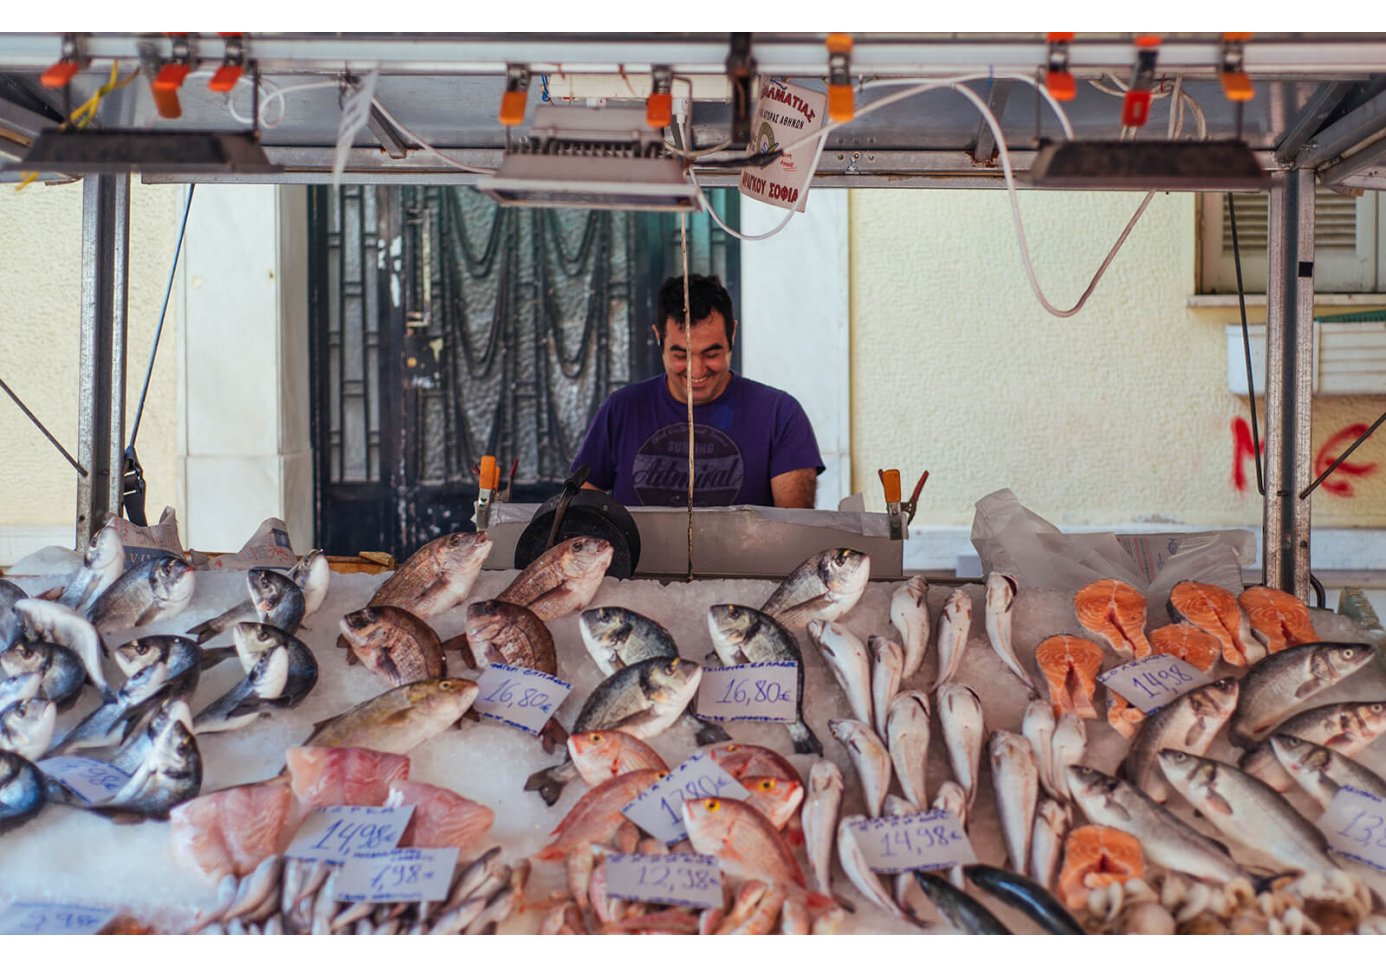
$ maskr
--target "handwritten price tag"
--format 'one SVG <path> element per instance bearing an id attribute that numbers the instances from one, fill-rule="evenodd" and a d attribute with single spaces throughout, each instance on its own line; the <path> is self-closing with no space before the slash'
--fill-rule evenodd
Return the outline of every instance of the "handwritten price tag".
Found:
<path id="1" fill-rule="evenodd" d="M 107 924 L 116 911 L 112 908 L 93 906 L 16 901 L 0 913 L 0 935 L 93 935 Z"/>
<path id="2" fill-rule="evenodd" d="M 413 815 L 414 806 L 388 807 L 364 806 L 330 806 L 316 809 L 301 825 L 289 847 L 285 851 L 285 856 L 309 860 L 321 859 L 341 863 L 358 853 L 388 851 L 394 849 Z"/>
<path id="3" fill-rule="evenodd" d="M 849 826 L 871 870 L 879 873 L 896 874 L 918 869 L 929 870 L 976 862 L 976 857 L 971 844 L 956 817 L 946 811 L 936 810 L 924 813 L 859 821 Z"/>
<path id="4" fill-rule="evenodd" d="M 122 771 L 103 762 L 79 757 L 57 756 L 36 763 L 43 772 L 86 803 L 96 805 L 111 799 L 131 778 Z"/>
<path id="5" fill-rule="evenodd" d="M 1210 676 L 1174 656 L 1160 655 L 1128 663 L 1100 674 L 1097 680 L 1136 706 L 1144 713 L 1150 713 L 1168 704 L 1187 692 L 1213 681 Z"/>
<path id="6" fill-rule="evenodd" d="M 699 753 L 687 759 L 662 780 L 651 786 L 621 810 L 624 815 L 643 829 L 668 844 L 676 843 L 687 836 L 682 817 L 683 800 L 714 796 L 740 800 L 749 799 L 750 793 L 705 753 Z"/>
<path id="7" fill-rule="evenodd" d="M 483 717 L 501 722 L 537 736 L 573 688 L 571 684 L 541 671 L 492 662 L 481 674 L 478 680 L 479 694 L 472 707 Z"/>
<path id="8" fill-rule="evenodd" d="M 459 853 L 459 847 L 426 849 L 415 848 L 360 854 L 346 860 L 338 876 L 335 896 L 338 901 L 359 902 L 409 902 L 442 900 L 447 894 Z"/>
<path id="9" fill-rule="evenodd" d="M 1386 803 L 1380 798 L 1351 786 L 1341 786 L 1327 809 L 1318 819 L 1317 825 L 1325 834 L 1332 852 L 1386 874 Z"/>
<path id="10" fill-rule="evenodd" d="M 662 855 L 616 854 L 608 857 L 606 863 L 606 890 L 609 895 L 632 900 L 701 907 L 721 907 L 724 902 L 717 860 L 713 857 L 697 854 L 666 854 Z"/>
<path id="11" fill-rule="evenodd" d="M 798 664 L 793 662 L 759 663 L 722 667 L 705 667 L 698 691 L 698 715 L 707 719 L 721 722 L 732 721 L 794 722 L 797 718 Z"/>

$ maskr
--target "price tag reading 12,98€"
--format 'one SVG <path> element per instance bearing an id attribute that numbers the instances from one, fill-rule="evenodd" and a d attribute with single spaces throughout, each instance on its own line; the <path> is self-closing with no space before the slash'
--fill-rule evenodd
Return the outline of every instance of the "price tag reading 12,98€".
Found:
<path id="1" fill-rule="evenodd" d="M 1325 834 L 1332 852 L 1386 873 L 1386 803 L 1378 797 L 1354 787 L 1340 786 L 1329 806 L 1317 821 L 1317 825 Z"/>
<path id="2" fill-rule="evenodd" d="M 850 824 L 850 829 L 869 866 L 877 873 L 896 874 L 918 869 L 927 870 L 977 862 L 976 856 L 956 817 L 946 811 L 934 810 L 925 813 L 863 820 Z"/>
<path id="3" fill-rule="evenodd" d="M 699 854 L 615 854 L 608 856 L 605 867 L 606 891 L 610 896 L 656 903 L 720 908 L 724 903 L 717 858 Z"/>
<path id="4" fill-rule="evenodd" d="M 1213 681 L 1208 675 L 1174 656 L 1158 654 L 1105 671 L 1097 677 L 1099 682 L 1122 696 L 1144 713 L 1149 713 L 1168 704 L 1187 692 Z"/>
<path id="5" fill-rule="evenodd" d="M 290 845 L 284 852 L 286 857 L 313 860 L 321 859 L 337 863 L 344 862 L 358 852 L 377 852 L 392 850 L 401 838 L 414 812 L 414 806 L 387 807 L 342 805 L 318 808 L 304 820 Z"/>
<path id="6" fill-rule="evenodd" d="M 537 736 L 573 688 L 571 684 L 540 671 L 493 662 L 483 670 L 478 680 L 479 693 L 472 707 L 483 717 L 501 722 Z"/>
<path id="7" fill-rule="evenodd" d="M 716 721 L 732 721 L 739 720 L 793 723 L 797 718 L 797 696 L 799 665 L 793 662 L 747 664 L 724 667 L 705 667 L 698 692 L 697 709 L 699 717 Z"/>
<path id="8" fill-rule="evenodd" d="M 750 793 L 708 755 L 700 752 L 688 758 L 667 776 L 647 789 L 621 810 L 624 815 L 643 829 L 669 845 L 687 837 L 682 815 L 682 805 L 685 800 L 713 796 L 741 800 L 749 799 Z"/>

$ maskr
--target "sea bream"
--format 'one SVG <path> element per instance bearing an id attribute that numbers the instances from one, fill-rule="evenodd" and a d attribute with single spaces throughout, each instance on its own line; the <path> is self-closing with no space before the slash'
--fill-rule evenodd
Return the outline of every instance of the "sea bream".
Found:
<path id="1" fill-rule="evenodd" d="M 761 607 L 762 611 L 777 619 L 788 628 L 800 629 L 811 619 L 834 621 L 845 615 L 859 600 L 867 587 L 870 571 L 870 559 L 865 553 L 849 548 L 823 550 L 811 556 L 793 570 Z"/>
<path id="2" fill-rule="evenodd" d="M 962 589 L 955 589 L 945 603 L 940 620 L 937 638 L 939 661 L 938 677 L 934 686 L 935 690 L 950 682 L 959 670 L 970 632 L 972 615 L 972 603 L 970 595 Z"/>
<path id="3" fill-rule="evenodd" d="M 59 711 L 65 711 L 76 703 L 88 674 L 80 657 L 73 651 L 62 646 L 46 642 L 18 641 L 0 654 L 0 671 L 6 678 L 28 673 L 38 673 L 41 678 L 39 695 L 57 704 Z"/>
<path id="4" fill-rule="evenodd" d="M 1299 814 L 1287 801 L 1263 782 L 1224 763 L 1176 750 L 1164 750 L 1159 755 L 1160 765 L 1167 779 L 1185 799 L 1227 837 L 1295 869 L 1310 872 L 1336 871 L 1338 866 L 1329 855 L 1324 834 Z"/>
<path id="5" fill-rule="evenodd" d="M 279 698 L 265 701 L 268 706 L 292 708 L 304 700 L 317 684 L 319 673 L 318 663 L 312 651 L 300 639 L 286 631 L 271 625 L 246 622 L 232 627 L 235 650 L 243 671 L 249 674 L 254 668 L 261 653 L 273 647 L 282 647 L 287 650 L 289 658 L 288 676 Z"/>
<path id="6" fill-rule="evenodd" d="M 955 683 L 946 685 L 939 689 L 936 699 L 944 741 L 954 778 L 966 792 L 969 811 L 975 799 L 978 786 L 980 757 L 985 737 L 985 725 L 981 701 L 976 692 L 968 686 Z"/>
<path id="7" fill-rule="evenodd" d="M 1019 587 L 1017 578 L 998 572 L 991 572 L 986 579 L 985 592 L 985 628 L 993 649 L 1007 667 L 1033 695 L 1038 695 L 1039 691 L 1034 682 L 1015 654 L 1012 633 L 1013 606 Z"/>
<path id="8" fill-rule="evenodd" d="M 548 549 L 532 562 L 497 596 L 499 600 L 525 606 L 543 621 L 549 621 L 582 610 L 590 603 L 610 566 L 614 550 L 611 544 L 603 539 L 589 536 L 578 536 L 561 542 Z"/>
<path id="9" fill-rule="evenodd" d="M 484 530 L 473 532 L 461 531 L 439 537 L 421 547 L 378 588 L 367 605 L 388 605 L 403 608 L 422 619 L 430 618 L 463 603 L 491 549 L 493 543 L 488 533 Z"/>
<path id="10" fill-rule="evenodd" d="M 34 818 L 47 802 L 44 774 L 31 762 L 18 754 L 5 750 L 0 750 L 0 836 Z"/>
<path id="11" fill-rule="evenodd" d="M 325 552 L 315 548 L 302 557 L 289 572 L 289 576 L 299 587 L 303 595 L 304 605 L 302 620 L 305 620 L 319 608 L 325 598 L 329 588 L 331 576 L 330 563 Z"/>
<path id="12" fill-rule="evenodd" d="M 918 671 L 926 654 L 930 635 L 930 619 L 927 602 L 928 582 L 921 576 L 914 576 L 894 591 L 891 597 L 889 611 L 890 621 L 900 634 L 904 653 L 903 678 L 907 680 Z"/>
<path id="13" fill-rule="evenodd" d="M 927 693 L 920 690 L 907 690 L 897 694 L 889 706 L 886 732 L 888 749 L 895 774 L 907 799 L 918 808 L 924 808 L 928 802 L 927 785 L 927 761 L 931 727 L 930 722 L 931 710 Z"/>
<path id="14" fill-rule="evenodd" d="M 1238 701 L 1239 683 L 1236 679 L 1224 678 L 1186 693 L 1147 717 L 1132 742 L 1123 765 L 1125 776 L 1143 792 L 1158 803 L 1165 803 L 1168 793 L 1158 763 L 1158 756 L 1163 749 L 1176 749 L 1201 755 L 1207 751 L 1217 733 L 1233 713 Z"/>
<path id="15" fill-rule="evenodd" d="M 184 610 L 192 597 L 196 573 L 184 559 L 164 555 L 144 561 L 127 570 L 89 606 L 86 617 L 104 635 L 123 632 L 155 621 L 173 618 Z"/>
<path id="16" fill-rule="evenodd" d="M 11 751 L 31 760 L 38 760 L 50 746 L 56 721 L 57 708 L 53 702 L 35 697 L 14 702 L 0 707 L 0 749 Z"/>
<path id="17" fill-rule="evenodd" d="M 83 565 L 71 576 L 57 602 L 69 608 L 80 611 L 92 602 L 108 587 L 117 580 L 125 569 L 125 555 L 123 545 L 113 517 L 90 538 L 85 552 Z"/>
<path id="18" fill-rule="evenodd" d="M 726 666 L 758 662 L 792 662 L 797 664 L 797 685 L 796 722 L 785 724 L 797 754 L 822 754 L 822 744 L 806 723 L 803 714 L 804 692 L 804 676 L 802 655 L 794 636 L 780 623 L 762 611 L 735 604 L 715 604 L 708 609 L 708 626 L 717 655 Z"/>
<path id="19" fill-rule="evenodd" d="M 1349 756 L 1363 750 L 1386 731 L 1386 699 L 1329 704 L 1305 710 L 1276 727 L 1276 731 L 1323 745 Z M 1238 767 L 1263 781 L 1280 793 L 1291 789 L 1295 782 L 1280 765 L 1268 743 L 1263 741 L 1247 749 L 1238 762 Z"/>
<path id="20" fill-rule="evenodd" d="M 133 729 L 111 758 L 109 764 L 128 775 L 133 774 L 141 763 L 148 757 L 154 738 L 166 729 L 170 721 L 176 719 L 184 724 L 189 732 L 193 731 L 193 716 L 186 700 L 179 698 L 169 698 L 162 701 L 147 713 L 137 728 Z"/>
<path id="21" fill-rule="evenodd" d="M 1374 656 L 1372 647 L 1358 643 L 1314 643 L 1284 649 L 1255 664 L 1241 681 L 1241 696 L 1229 727 L 1229 735 L 1235 746 L 1248 747 L 1265 739 L 1279 722 L 1312 697 L 1329 688 L 1368 665 Z"/>
<path id="22" fill-rule="evenodd" d="M 186 633 L 200 644 L 204 644 L 241 621 L 270 624 L 292 633 L 299 627 L 306 610 L 303 592 L 293 578 L 269 568 L 252 568 L 246 574 L 248 597 L 219 615 L 192 627 Z"/>
<path id="23" fill-rule="evenodd" d="M 484 669 L 493 661 L 518 667 L 533 669 L 557 676 L 558 664 L 552 636 L 547 627 L 534 613 L 524 606 L 494 599 L 471 603 L 466 610 L 466 631 L 467 643 L 477 667 Z"/>
<path id="24" fill-rule="evenodd" d="M 288 682 L 290 658 L 286 647 L 278 645 L 260 653 L 252 670 L 228 692 L 216 700 L 195 717 L 193 727 L 193 733 L 224 732 L 239 729 L 269 714 L 268 703 L 279 698 Z"/>
<path id="25" fill-rule="evenodd" d="M 456 678 L 437 678 L 405 684 L 365 701 L 330 719 L 321 722 L 301 745 L 319 747 L 360 747 L 403 755 L 458 722 L 471 706 L 480 690 L 474 681 Z"/>
<path id="26" fill-rule="evenodd" d="M 1327 810 L 1341 786 L 1350 786 L 1386 801 L 1386 779 L 1350 758 L 1324 746 L 1286 734 L 1276 733 L 1269 738 L 1270 745 L 1281 765 L 1292 777 L 1323 809 Z"/>
<path id="27" fill-rule="evenodd" d="M 988 746 L 997 812 L 1012 871 L 1023 874 L 1028 866 L 1031 839 L 1039 790 L 1038 772 L 1029 742 L 1023 736 L 1003 730 L 994 730 L 991 735 Z"/>
<path id="28" fill-rule="evenodd" d="M 165 698 L 189 699 L 195 690 L 201 671 L 200 650 L 190 640 L 167 636 L 166 647 L 148 663 L 134 672 L 118 692 L 114 701 L 105 703 L 93 711 L 55 744 L 50 752 L 55 755 L 78 749 L 117 745 L 123 737 L 123 725 L 128 721 L 137 720 Z"/>
<path id="29" fill-rule="evenodd" d="M 613 777 L 639 769 L 669 770 L 667 764 L 659 754 L 640 739 L 619 730 L 595 730 L 568 736 L 567 747 L 570 759 L 585 783 L 594 787 Z"/>
<path id="30" fill-rule="evenodd" d="M 349 643 L 353 653 L 370 671 L 395 686 L 443 676 L 446 669 L 439 637 L 426 622 L 401 607 L 371 606 L 343 615 L 340 624 L 342 635 Z"/>
<path id="31" fill-rule="evenodd" d="M 171 809 L 196 797 L 200 790 L 203 772 L 202 761 L 195 737 L 179 719 L 170 719 L 160 733 L 154 736 L 146 757 L 127 782 L 111 799 L 96 804 L 88 808 L 97 812 L 160 819 L 166 819 Z M 69 805 L 82 807 L 81 803 L 74 801 Z"/>
<path id="32" fill-rule="evenodd" d="M 25 635 L 31 639 L 53 643 L 70 649 L 79 656 L 86 670 L 87 677 L 98 690 L 104 700 L 113 696 L 114 692 L 107 682 L 102 664 L 102 657 L 107 650 L 94 626 L 76 611 L 60 603 L 30 598 L 17 602 L 14 607 Z"/>
<path id="33" fill-rule="evenodd" d="M 846 696 L 854 718 L 869 723 L 873 718 L 872 680 L 870 654 L 860 638 L 844 627 L 823 619 L 814 619 L 807 622 L 806 631 Z"/>

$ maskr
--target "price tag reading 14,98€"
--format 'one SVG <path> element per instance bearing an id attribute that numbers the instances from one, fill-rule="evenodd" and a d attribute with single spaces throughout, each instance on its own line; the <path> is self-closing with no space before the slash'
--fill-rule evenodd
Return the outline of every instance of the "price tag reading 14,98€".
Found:
<path id="1" fill-rule="evenodd" d="M 1172 655 L 1152 656 L 1111 669 L 1099 675 L 1097 680 L 1133 704 L 1143 713 L 1149 713 L 1168 704 L 1187 692 L 1213 681 L 1208 674 L 1203 673 L 1191 665 Z"/>
<path id="2" fill-rule="evenodd" d="M 956 817 L 942 810 L 933 810 L 925 813 L 863 820 L 850 825 L 851 832 L 870 868 L 878 873 L 895 874 L 918 869 L 927 870 L 977 862 L 976 856 Z"/>
<path id="3" fill-rule="evenodd" d="M 478 680 L 479 693 L 472 706 L 482 717 L 501 722 L 537 736 L 573 688 L 571 684 L 541 671 L 492 662 L 481 674 Z"/>
<path id="4" fill-rule="evenodd" d="M 375 852 L 391 850 L 397 845 L 414 812 L 414 806 L 387 807 L 341 805 L 318 808 L 304 820 L 290 845 L 284 852 L 286 857 L 310 860 L 322 859 L 340 864 L 359 852 Z"/>
<path id="5" fill-rule="evenodd" d="M 697 709 L 699 717 L 715 721 L 738 721 L 794 722 L 797 718 L 798 664 L 793 662 L 757 663 L 723 667 L 705 667 L 698 692 Z"/>
<path id="6" fill-rule="evenodd" d="M 704 907 L 721 907 L 724 903 L 717 858 L 699 854 L 615 854 L 608 856 L 605 867 L 606 889 L 609 895 L 628 899 L 658 903 Z"/>

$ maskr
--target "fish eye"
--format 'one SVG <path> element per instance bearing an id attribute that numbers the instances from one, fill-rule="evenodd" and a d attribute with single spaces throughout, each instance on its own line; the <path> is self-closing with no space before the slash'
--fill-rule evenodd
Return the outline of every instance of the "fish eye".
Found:
<path id="1" fill-rule="evenodd" d="M 454 687 L 450 680 L 443 680 L 440 684 L 440 689 L 444 691 L 451 691 Z"/>
<path id="2" fill-rule="evenodd" d="M 774 790 L 776 786 L 775 780 L 771 779 L 762 780 L 759 785 L 759 789 L 764 792 L 770 792 Z"/>
<path id="3" fill-rule="evenodd" d="M 1378 703 L 1374 703 L 1370 708 L 1373 713 L 1380 713 L 1384 708 L 1382 704 Z"/>
<path id="4" fill-rule="evenodd" d="M 604 737 L 599 733 L 591 733 L 588 737 L 589 743 L 596 745 L 604 742 Z"/>
<path id="5" fill-rule="evenodd" d="M 1354 649 L 1346 649 L 1342 651 L 1342 656 L 1347 659 L 1351 659 L 1354 654 Z"/>
<path id="6" fill-rule="evenodd" d="M 720 803 L 713 799 L 708 799 L 705 803 L 705 809 L 711 813 L 716 812 L 720 807 Z"/>

